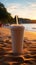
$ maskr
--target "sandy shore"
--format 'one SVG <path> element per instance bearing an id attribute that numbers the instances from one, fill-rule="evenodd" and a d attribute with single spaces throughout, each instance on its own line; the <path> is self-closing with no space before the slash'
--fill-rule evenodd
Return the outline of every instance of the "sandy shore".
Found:
<path id="1" fill-rule="evenodd" d="M 34 40 L 35 39 L 36 41 L 36 32 L 28 31 L 24 30 L 24 37 L 26 37 L 30 40 Z M 7 28 L 2 28 L 4 27 L 0 28 L 0 33 L 3 33 L 1 34 L 6 36 L 7 35 L 11 35 L 11 30 Z"/>
<path id="2" fill-rule="evenodd" d="M 29 43 L 28 45 L 28 42 L 24 42 L 24 46 L 23 51 L 24 53 L 23 58 L 19 57 L 20 58 L 14 58 L 14 56 L 12 52 L 12 46 L 11 35 L 11 31 L 9 29 L 5 28 L 0 28 L 0 65 L 36 65 L 36 49 L 35 51 L 36 48 L 31 48 L 33 47 L 29 48 L 30 44 L 29 46 L 30 43 L 31 45 L 33 44 L 29 42 Z M 34 39 L 34 35 L 35 37 L 36 35 L 36 33 L 31 32 L 27 31 L 24 31 L 24 37 L 28 37 L 26 38 L 31 40 L 36 39 L 36 37 Z M 24 60 L 23 61 L 23 59 L 24 59 Z"/>

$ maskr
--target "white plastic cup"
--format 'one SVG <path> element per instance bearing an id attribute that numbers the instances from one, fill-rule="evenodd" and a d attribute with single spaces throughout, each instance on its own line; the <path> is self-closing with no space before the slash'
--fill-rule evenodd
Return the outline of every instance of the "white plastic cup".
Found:
<path id="1" fill-rule="evenodd" d="M 12 43 L 12 49 L 13 53 L 15 53 L 20 54 L 18 53 L 22 54 L 23 52 L 23 44 L 24 32 L 24 26 L 20 24 L 16 25 L 18 24 L 13 24 L 11 27 L 11 31 Z"/>

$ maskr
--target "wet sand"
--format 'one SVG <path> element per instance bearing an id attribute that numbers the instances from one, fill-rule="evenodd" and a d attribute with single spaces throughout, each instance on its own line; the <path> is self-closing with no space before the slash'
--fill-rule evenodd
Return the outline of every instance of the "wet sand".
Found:
<path id="1" fill-rule="evenodd" d="M 27 40 L 24 40 L 23 48 L 23 52 L 24 52 L 23 56 L 21 58 L 20 56 L 15 58 L 15 54 L 13 54 L 12 47 L 11 34 L 9 29 L 0 28 L 0 65 L 36 65 L 36 42 L 34 46 L 34 41 L 32 44 L 31 40 L 29 43 L 28 41 L 30 40 L 25 41 Z M 26 33 L 25 38 L 27 34 L 28 34 L 30 33 Z"/>

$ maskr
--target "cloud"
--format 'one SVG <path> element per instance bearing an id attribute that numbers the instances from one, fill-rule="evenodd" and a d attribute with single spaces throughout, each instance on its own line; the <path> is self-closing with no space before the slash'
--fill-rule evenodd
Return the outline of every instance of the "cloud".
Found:
<path id="1" fill-rule="evenodd" d="M 2 1 L 5 2 L 7 2 L 7 0 Z"/>
<path id="2" fill-rule="evenodd" d="M 36 3 L 30 3 L 28 7 L 27 5 L 27 7 L 17 3 L 18 4 L 14 3 L 10 3 L 12 4 L 8 5 L 7 9 L 9 13 L 10 11 L 11 15 L 16 16 L 14 15 L 18 15 L 20 17 L 27 18 L 36 19 Z"/>
<path id="3" fill-rule="evenodd" d="M 34 4 L 31 4 L 32 7 L 36 7 L 36 3 L 32 3 Z"/>

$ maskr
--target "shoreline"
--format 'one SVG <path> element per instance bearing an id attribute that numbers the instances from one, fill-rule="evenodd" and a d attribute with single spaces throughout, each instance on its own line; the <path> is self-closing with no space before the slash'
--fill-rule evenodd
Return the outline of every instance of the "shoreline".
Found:
<path id="1" fill-rule="evenodd" d="M 24 37 L 26 37 L 30 40 L 36 40 L 36 32 L 24 30 Z M 10 35 L 11 37 L 11 32 L 10 28 L 0 27 L 0 31 L 1 29 L 0 33 L 2 33 L 2 35 L 7 36 L 5 35 Z"/>

